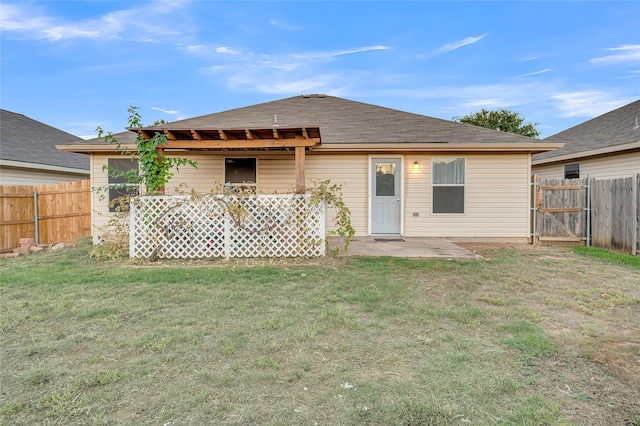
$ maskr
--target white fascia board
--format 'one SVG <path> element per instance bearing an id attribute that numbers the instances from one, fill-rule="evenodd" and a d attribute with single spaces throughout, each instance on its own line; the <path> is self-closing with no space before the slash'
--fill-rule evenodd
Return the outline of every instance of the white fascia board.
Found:
<path id="1" fill-rule="evenodd" d="M 568 154 L 555 156 L 547 158 L 532 161 L 532 165 L 536 166 L 537 165 L 560 162 L 588 157 L 610 154 L 614 154 L 637 149 L 640 149 L 640 141 L 639 141 L 626 144 L 595 149 L 594 150 L 584 151 Z"/>
<path id="2" fill-rule="evenodd" d="M 74 168 L 42 164 L 34 163 L 23 162 L 10 160 L 0 160 L 0 166 L 18 168 L 25 169 L 42 170 L 59 172 L 76 174 L 89 175 L 90 171 L 87 169 Z"/>

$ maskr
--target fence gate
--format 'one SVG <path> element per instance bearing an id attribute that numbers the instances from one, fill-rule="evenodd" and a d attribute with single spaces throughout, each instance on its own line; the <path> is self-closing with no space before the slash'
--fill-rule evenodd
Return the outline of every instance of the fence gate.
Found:
<path id="1" fill-rule="evenodd" d="M 533 190 L 534 200 L 532 224 L 533 228 L 533 244 L 539 243 L 551 245 L 581 245 L 586 241 L 588 246 L 590 237 L 589 178 L 577 179 L 538 179 L 537 174 L 533 180 Z"/>

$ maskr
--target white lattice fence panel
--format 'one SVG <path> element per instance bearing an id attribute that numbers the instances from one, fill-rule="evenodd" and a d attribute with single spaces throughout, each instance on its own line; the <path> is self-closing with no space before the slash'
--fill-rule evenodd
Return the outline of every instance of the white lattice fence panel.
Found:
<path id="1" fill-rule="evenodd" d="M 200 197 L 166 196 L 139 196 L 131 205 L 130 257 L 152 258 L 273 257 L 315 257 L 325 255 L 325 207 L 323 203 L 313 203 L 308 195 L 288 195 L 225 196 L 219 195 L 208 195 Z"/>

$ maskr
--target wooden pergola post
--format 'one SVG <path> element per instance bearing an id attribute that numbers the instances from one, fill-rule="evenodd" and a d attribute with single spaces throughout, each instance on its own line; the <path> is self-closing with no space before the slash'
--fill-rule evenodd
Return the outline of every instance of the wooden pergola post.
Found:
<path id="1" fill-rule="evenodd" d="M 305 192 L 305 146 L 295 146 L 295 159 L 296 189 L 296 193 L 300 194 Z"/>

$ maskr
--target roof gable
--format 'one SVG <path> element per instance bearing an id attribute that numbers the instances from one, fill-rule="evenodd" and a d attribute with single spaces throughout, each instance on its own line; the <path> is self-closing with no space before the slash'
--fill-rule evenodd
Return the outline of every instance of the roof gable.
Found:
<path id="1" fill-rule="evenodd" d="M 64 152 L 57 149 L 55 145 L 82 142 L 81 138 L 27 117 L 23 115 L 5 110 L 0 110 L 0 159 L 2 160 L 78 169 L 89 170 L 89 159 L 86 155 Z"/>
<path id="2" fill-rule="evenodd" d="M 263 132 L 269 129 L 320 129 L 319 149 L 327 152 L 331 150 L 349 151 L 394 150 L 447 151 L 462 150 L 538 152 L 557 148 L 558 145 L 523 136 L 397 110 L 326 95 L 302 95 L 183 120 L 146 127 L 112 135 L 123 145 L 134 147 L 137 131 L 144 135 L 151 135 L 154 131 L 163 132 L 171 139 L 193 136 L 194 139 L 207 139 L 204 135 L 219 132 L 244 131 L 250 137 L 252 131 Z M 81 141 L 58 147 L 63 150 L 75 152 L 93 152 L 111 149 L 101 137 L 87 141 Z"/>
<path id="3" fill-rule="evenodd" d="M 523 143 L 531 144 L 534 139 L 441 119 L 411 113 L 326 95 L 303 95 L 178 121 L 170 124 L 172 129 L 220 128 L 271 128 L 276 121 L 279 127 L 319 127 L 323 144 L 375 143 Z M 159 130 L 164 126 L 160 125 L 148 128 Z"/>
<path id="4" fill-rule="evenodd" d="M 640 99 L 625 106 L 609 112 L 546 138 L 545 141 L 552 142 L 565 143 L 565 146 L 555 151 L 542 153 L 534 155 L 534 161 L 545 160 L 552 160 L 557 157 L 564 157 L 569 156 L 573 158 L 581 157 L 580 153 L 587 155 L 592 151 L 608 149 L 613 152 L 617 151 L 616 147 L 624 148 L 627 144 L 640 143 L 640 127 L 637 122 L 640 118 Z"/>

